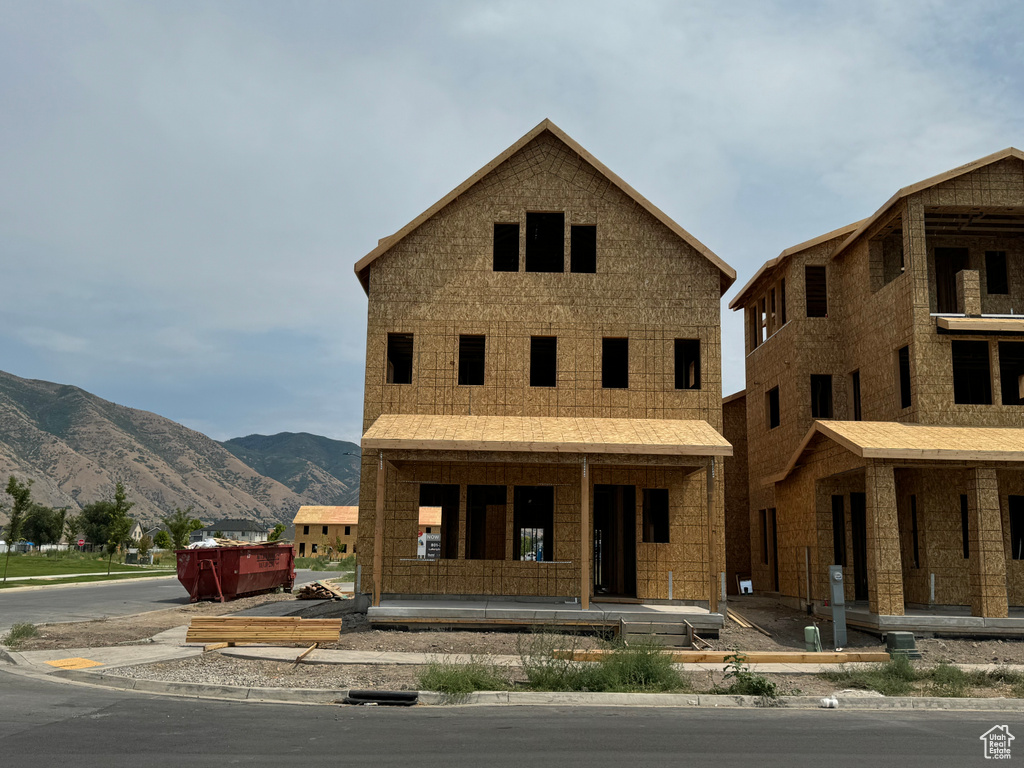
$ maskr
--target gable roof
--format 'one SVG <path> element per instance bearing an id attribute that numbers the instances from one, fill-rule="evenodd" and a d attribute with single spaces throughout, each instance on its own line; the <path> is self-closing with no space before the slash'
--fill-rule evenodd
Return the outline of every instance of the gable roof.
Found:
<path id="1" fill-rule="evenodd" d="M 937 426 L 892 422 L 854 421 L 830 421 L 815 421 L 781 473 L 768 479 L 770 483 L 779 482 L 787 477 L 796 467 L 802 455 L 817 434 L 832 440 L 861 458 L 872 459 L 1024 462 L 1024 429 L 1018 428 Z"/>
<path id="2" fill-rule="evenodd" d="M 827 241 L 844 235 L 854 231 L 866 220 L 862 220 L 837 229 L 785 249 L 776 257 L 764 263 L 729 303 L 729 308 L 735 310 L 741 309 L 746 296 L 757 283 L 763 275 L 773 270 L 788 260 L 791 256 Z"/>
<path id="3" fill-rule="evenodd" d="M 357 262 L 353 268 L 368 295 L 368 269 L 371 263 L 388 251 L 425 222 L 480 181 L 502 163 L 543 133 L 548 132 L 567 146 L 638 204 L 718 268 L 721 272 L 720 295 L 724 293 L 736 279 L 736 271 L 703 244 L 609 169 L 547 118 L 441 199 L 391 236 L 381 239 L 376 247 Z"/>
<path id="4" fill-rule="evenodd" d="M 832 259 L 840 254 L 873 224 L 881 218 L 901 200 L 911 195 L 979 169 L 983 167 L 1008 158 L 1014 158 L 1024 161 L 1024 152 L 1013 147 L 1007 148 L 900 189 L 872 215 L 861 222 L 857 229 L 844 240 L 832 254 Z"/>

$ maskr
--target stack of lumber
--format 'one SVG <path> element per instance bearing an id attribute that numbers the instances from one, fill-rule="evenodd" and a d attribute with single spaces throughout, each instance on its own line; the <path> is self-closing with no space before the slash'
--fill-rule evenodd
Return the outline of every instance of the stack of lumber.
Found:
<path id="1" fill-rule="evenodd" d="M 293 617 L 195 617 L 191 622 L 186 637 L 186 643 L 225 643 L 232 645 L 239 643 L 285 644 L 304 644 L 336 642 L 339 637 L 342 623 L 341 619 L 305 619 Z"/>
<path id="2" fill-rule="evenodd" d="M 335 585 L 320 580 L 301 585 L 295 596 L 298 599 L 347 599 L 352 596 L 343 592 Z"/>

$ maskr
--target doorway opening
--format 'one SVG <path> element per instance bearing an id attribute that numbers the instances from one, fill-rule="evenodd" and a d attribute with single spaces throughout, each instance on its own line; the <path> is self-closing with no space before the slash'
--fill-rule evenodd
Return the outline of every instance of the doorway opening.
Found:
<path id="1" fill-rule="evenodd" d="M 850 505 L 853 549 L 853 561 L 855 594 L 854 599 L 858 601 L 864 601 L 868 600 L 866 509 L 866 493 L 855 492 L 850 494 Z"/>
<path id="2" fill-rule="evenodd" d="M 594 592 L 596 596 L 636 597 L 636 486 L 614 485 L 594 485 Z"/>

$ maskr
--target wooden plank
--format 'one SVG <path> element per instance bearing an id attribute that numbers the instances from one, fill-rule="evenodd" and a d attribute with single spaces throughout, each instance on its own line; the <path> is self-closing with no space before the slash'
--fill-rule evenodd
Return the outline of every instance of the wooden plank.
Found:
<path id="1" fill-rule="evenodd" d="M 741 653 L 747 664 L 770 663 L 802 664 L 807 663 L 831 663 L 836 664 L 858 662 L 886 662 L 891 659 L 887 652 L 785 652 L 778 651 L 763 652 Z M 726 657 L 736 655 L 736 651 L 669 651 L 674 663 L 726 663 Z M 594 650 L 557 650 L 553 652 L 555 658 L 579 661 L 598 661 L 614 651 L 602 649 Z"/>
<path id="2" fill-rule="evenodd" d="M 207 645 L 203 648 L 204 653 L 213 651 L 228 647 L 232 644 L 225 642 L 220 642 Z"/>
<path id="3" fill-rule="evenodd" d="M 591 585 L 590 570 L 590 560 L 593 554 L 590 541 L 592 533 L 590 526 L 590 492 L 587 462 L 589 458 L 584 454 L 581 475 L 581 510 L 580 514 L 581 524 L 580 536 L 581 540 L 580 571 L 580 597 L 582 610 L 589 610 Z"/>
<path id="4" fill-rule="evenodd" d="M 318 643 L 314 643 L 311 645 L 298 656 L 292 666 L 296 666 L 305 658 L 317 647 Z"/>

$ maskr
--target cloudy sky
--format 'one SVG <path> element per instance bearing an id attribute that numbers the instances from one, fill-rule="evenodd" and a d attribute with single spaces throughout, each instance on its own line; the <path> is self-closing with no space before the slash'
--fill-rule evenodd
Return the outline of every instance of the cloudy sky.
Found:
<path id="1" fill-rule="evenodd" d="M 257 432 L 306 431 L 357 441 L 360 429 L 366 301 L 351 264 L 547 116 L 738 270 L 738 288 L 761 263 L 787 247 L 870 214 L 900 187 L 1010 145 L 1024 147 L 1024 4 L 1017 2 L 766 2 L 553 2 L 313 2 L 242 0 L 235 2 L 68 2 L 0 0 L 0 368 L 20 376 L 74 384 L 119 403 L 153 411 L 220 439 Z M 725 392 L 743 387 L 741 325 L 723 304 Z"/>

